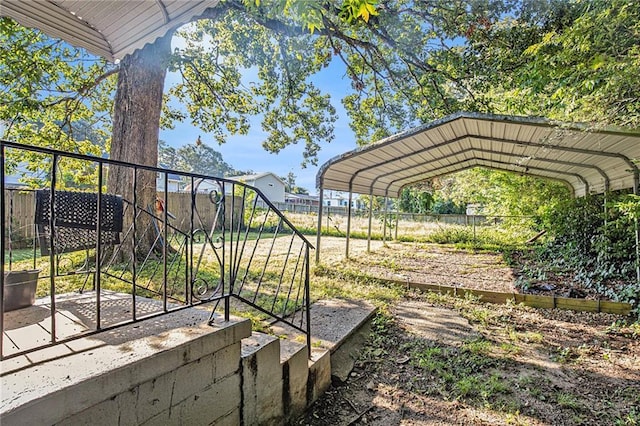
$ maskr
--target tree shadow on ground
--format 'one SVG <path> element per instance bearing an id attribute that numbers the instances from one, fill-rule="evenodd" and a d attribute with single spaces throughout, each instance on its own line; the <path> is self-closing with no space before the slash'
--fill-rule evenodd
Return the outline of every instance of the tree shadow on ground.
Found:
<path id="1" fill-rule="evenodd" d="M 437 307 L 430 298 L 419 294 L 412 294 L 394 307 L 392 316 L 378 316 L 369 340 L 346 382 L 335 382 L 326 395 L 310 408 L 299 424 L 366 424 L 370 425 L 487 424 L 575 425 L 634 424 L 640 417 L 640 346 L 639 337 L 610 329 L 612 316 L 605 314 L 564 312 L 509 306 L 483 305 L 477 302 L 439 301 Z"/>

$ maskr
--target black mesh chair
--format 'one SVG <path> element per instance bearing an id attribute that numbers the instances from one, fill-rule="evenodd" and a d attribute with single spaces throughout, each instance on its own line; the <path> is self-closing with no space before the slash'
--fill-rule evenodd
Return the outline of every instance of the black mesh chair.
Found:
<path id="1" fill-rule="evenodd" d="M 54 220 L 53 247 L 55 255 L 64 253 L 95 248 L 97 243 L 98 207 L 98 194 L 85 192 L 54 191 Z M 123 224 L 123 201 L 121 196 L 105 194 L 101 196 L 100 212 L 101 245 L 115 245 L 120 243 L 120 234 Z M 37 190 L 36 198 L 35 221 L 40 249 L 42 255 L 49 255 L 51 248 L 51 192 L 47 190 Z"/>

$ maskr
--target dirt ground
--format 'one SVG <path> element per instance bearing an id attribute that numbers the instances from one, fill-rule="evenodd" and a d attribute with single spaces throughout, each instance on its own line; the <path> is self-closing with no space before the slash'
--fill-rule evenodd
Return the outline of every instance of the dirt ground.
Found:
<path id="1" fill-rule="evenodd" d="M 348 380 L 334 383 L 324 396 L 314 404 L 297 424 L 326 425 L 634 425 L 640 424 L 640 325 L 632 319 L 609 314 L 537 309 L 511 305 L 494 305 L 411 291 L 383 310 L 375 322 L 371 336 Z M 376 246 L 373 253 L 365 254 L 366 246 L 355 244 L 349 263 L 339 263 L 340 254 L 344 253 L 344 243 L 325 241 L 323 247 L 324 253 L 331 253 L 335 267 L 354 266 L 372 276 L 501 291 L 515 291 L 515 272 L 506 265 L 499 254 L 462 252 L 451 248 L 397 243 Z M 442 335 L 442 330 L 456 330 L 454 337 Z"/>
<path id="2" fill-rule="evenodd" d="M 581 288 L 568 271 L 557 272 L 545 271 L 538 280 L 525 276 L 524 270 L 532 268 L 531 259 L 522 252 L 513 252 L 508 266 L 502 254 L 495 252 L 470 252 L 445 245 L 413 243 L 371 241 L 370 253 L 366 253 L 367 249 L 367 240 L 350 240 L 350 266 L 362 269 L 372 276 L 387 279 L 510 293 L 515 292 L 574 298 L 597 299 L 607 300 L 606 297 L 589 288 Z M 339 264 L 344 262 L 345 254 L 345 238 L 323 237 L 321 250 L 323 262 L 329 264 Z M 518 285 L 518 278 L 526 278 L 527 286 Z"/>

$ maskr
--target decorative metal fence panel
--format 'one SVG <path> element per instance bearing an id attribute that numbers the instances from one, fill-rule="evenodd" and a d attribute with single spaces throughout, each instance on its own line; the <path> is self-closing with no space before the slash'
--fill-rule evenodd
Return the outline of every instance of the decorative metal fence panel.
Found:
<path id="1" fill-rule="evenodd" d="M 250 309 L 296 328 L 309 337 L 309 250 L 314 247 L 258 189 L 227 179 L 167 170 L 0 141 L 0 216 L 4 218 L 0 239 L 2 258 L 0 326 L 3 335 L 1 353 L 4 359 L 130 323 L 203 304 L 211 304 L 211 323 L 218 318 L 228 321 L 230 312 Z M 185 194 L 167 192 L 169 174 L 180 177 L 190 188 Z M 10 187 L 5 183 L 7 175 L 17 175 L 38 189 Z M 35 326 L 39 333 L 45 333 L 46 338 L 26 338 L 21 328 Z M 125 179 L 110 181 L 109 174 L 116 173 Z M 27 168 L 20 161 L 28 157 L 32 161 Z M 32 283 L 22 287 L 24 279 L 31 276 Z"/>

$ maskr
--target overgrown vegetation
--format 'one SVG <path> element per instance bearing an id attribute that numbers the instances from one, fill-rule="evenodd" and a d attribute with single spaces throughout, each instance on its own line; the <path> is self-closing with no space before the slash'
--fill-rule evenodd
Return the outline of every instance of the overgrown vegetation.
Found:
<path id="1" fill-rule="evenodd" d="M 577 198 L 569 198 L 558 204 L 542 217 L 542 225 L 550 235 L 545 244 L 526 253 L 530 261 L 530 265 L 525 272 L 529 277 L 544 276 L 550 272 L 563 275 L 581 286 L 593 289 L 604 297 L 612 300 L 629 302 L 637 306 L 640 298 L 640 287 L 636 275 L 637 260 L 636 253 L 636 235 L 637 225 L 634 214 L 637 204 L 636 197 L 623 193 L 593 195 Z"/>

